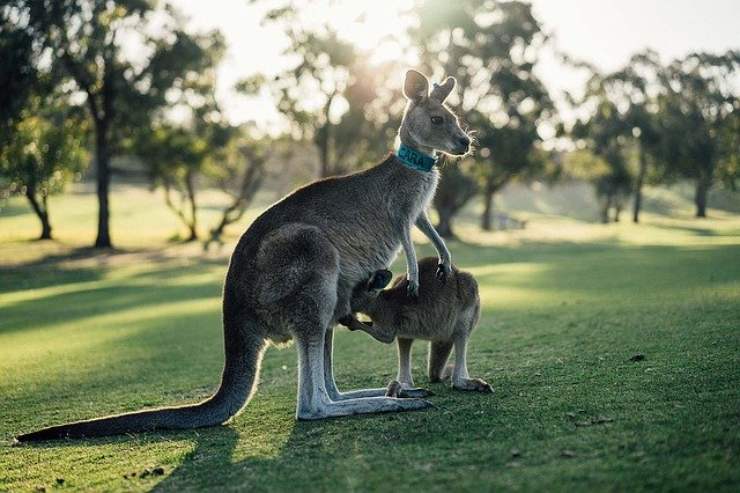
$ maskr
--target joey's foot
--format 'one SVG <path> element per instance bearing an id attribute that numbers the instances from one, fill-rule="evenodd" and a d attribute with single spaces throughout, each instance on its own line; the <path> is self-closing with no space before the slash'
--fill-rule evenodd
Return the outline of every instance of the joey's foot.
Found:
<path id="1" fill-rule="evenodd" d="M 450 266 L 444 263 L 439 263 L 436 271 L 435 278 L 443 284 L 446 282 L 447 278 L 452 271 Z"/>
<path id="2" fill-rule="evenodd" d="M 385 395 L 387 397 L 392 397 L 396 398 L 399 397 L 402 387 L 400 383 L 396 380 L 392 380 L 388 385 Z"/>
<path id="3" fill-rule="evenodd" d="M 484 393 L 494 393 L 493 389 L 490 384 L 481 379 L 477 378 L 473 378 L 471 379 L 466 379 L 453 383 L 453 388 L 457 390 L 468 391 L 474 391 Z"/>
<path id="4" fill-rule="evenodd" d="M 396 380 L 392 380 L 387 387 L 386 396 L 391 397 L 411 399 L 428 397 L 434 395 L 432 391 L 423 388 L 407 387 L 400 383 Z"/>

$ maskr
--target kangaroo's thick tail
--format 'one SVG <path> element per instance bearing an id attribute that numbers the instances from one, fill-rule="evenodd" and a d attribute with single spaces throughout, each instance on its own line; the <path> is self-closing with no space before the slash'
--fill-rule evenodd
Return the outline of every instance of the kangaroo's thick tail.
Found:
<path id="1" fill-rule="evenodd" d="M 223 424 L 237 414 L 249 400 L 255 389 L 263 352 L 266 346 L 266 341 L 252 332 L 246 334 L 243 326 L 234 330 L 225 329 L 225 365 L 220 386 L 213 396 L 197 404 L 175 407 L 168 407 L 109 416 L 50 427 L 16 437 L 17 442 L 25 442 L 67 438 L 95 437 L 147 431 L 189 429 Z"/>

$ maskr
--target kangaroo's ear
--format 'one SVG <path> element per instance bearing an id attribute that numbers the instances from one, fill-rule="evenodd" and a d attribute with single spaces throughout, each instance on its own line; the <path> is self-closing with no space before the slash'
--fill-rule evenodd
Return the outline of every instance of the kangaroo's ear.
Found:
<path id="1" fill-rule="evenodd" d="M 404 89 L 403 91 L 406 98 L 410 100 L 418 102 L 427 97 L 429 93 L 429 83 L 425 75 L 415 70 L 408 70 L 405 76 Z"/>
<path id="2" fill-rule="evenodd" d="M 444 102 L 454 88 L 456 84 L 456 79 L 453 77 L 448 77 L 443 84 L 438 84 L 435 83 L 430 95 L 430 98 L 436 100 L 440 102 Z"/>
<path id="3" fill-rule="evenodd" d="M 371 277 L 368 282 L 367 287 L 368 291 L 377 290 L 381 290 L 385 288 L 389 283 L 392 277 L 392 272 L 386 269 L 382 269 L 375 272 Z"/>

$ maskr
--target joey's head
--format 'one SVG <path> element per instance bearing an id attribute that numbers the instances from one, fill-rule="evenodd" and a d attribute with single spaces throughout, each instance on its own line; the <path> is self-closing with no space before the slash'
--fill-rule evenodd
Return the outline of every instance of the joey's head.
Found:
<path id="1" fill-rule="evenodd" d="M 374 272 L 368 280 L 357 284 L 353 290 L 350 302 L 351 312 L 366 312 L 371 309 L 378 296 L 384 288 L 388 285 L 392 278 L 392 272 L 386 269 L 382 269 Z"/>
<path id="2" fill-rule="evenodd" d="M 408 101 L 399 132 L 399 136 L 403 144 L 431 154 L 434 150 L 443 152 L 450 155 L 459 156 L 465 155 L 469 151 L 471 139 L 461 127 L 458 119 L 444 103 L 456 84 L 456 80 L 452 77 L 448 77 L 443 84 L 435 84 L 430 93 L 428 80 L 426 76 L 415 70 L 408 70 L 405 77 L 404 88 L 404 94 Z"/>

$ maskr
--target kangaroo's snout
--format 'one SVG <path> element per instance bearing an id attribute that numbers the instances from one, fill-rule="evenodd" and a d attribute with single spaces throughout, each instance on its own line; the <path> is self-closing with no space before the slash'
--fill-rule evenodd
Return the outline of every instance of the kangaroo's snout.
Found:
<path id="1" fill-rule="evenodd" d="M 469 147 L 471 142 L 470 138 L 466 136 L 460 137 L 457 141 L 457 148 L 455 151 L 455 155 L 464 155 L 469 151 Z"/>

